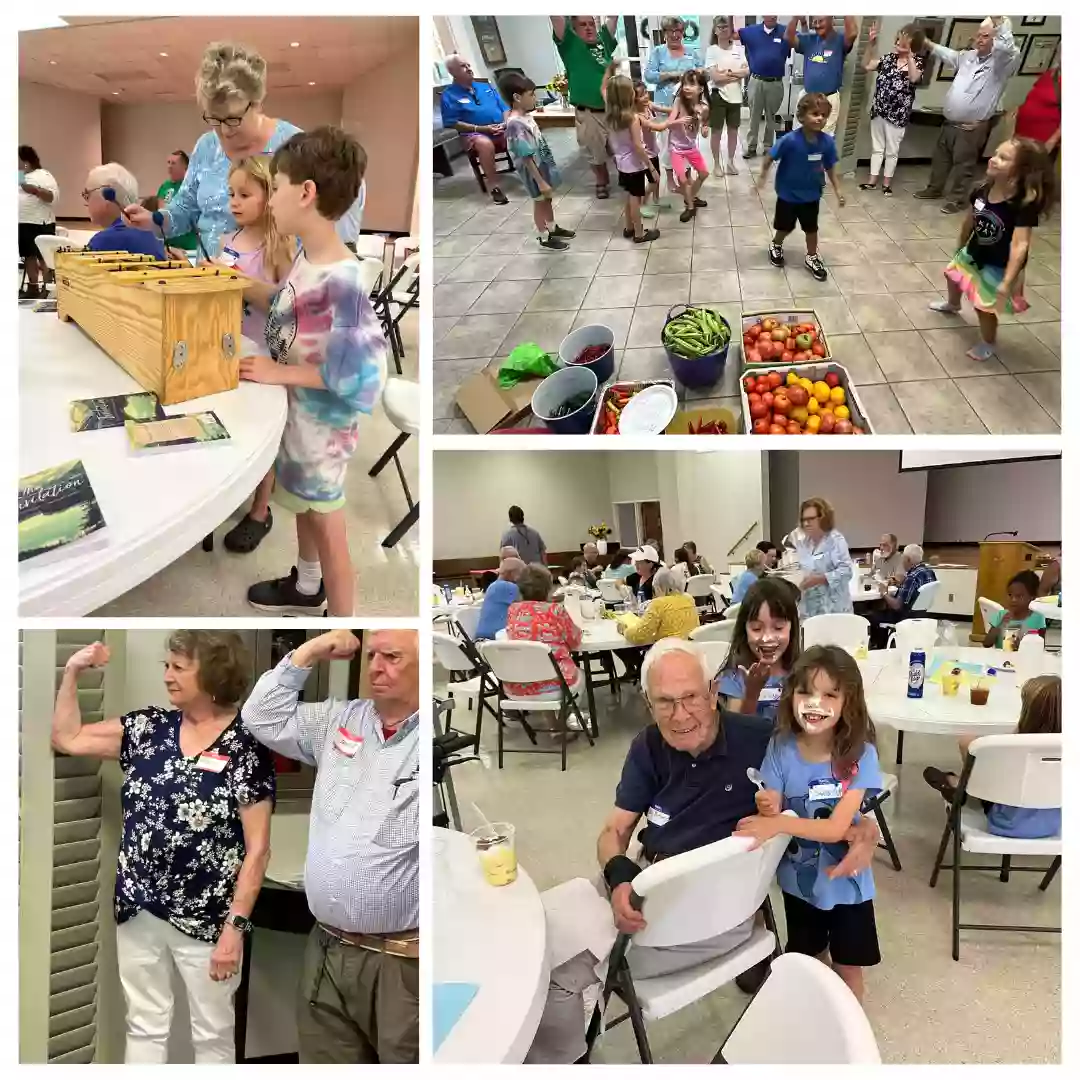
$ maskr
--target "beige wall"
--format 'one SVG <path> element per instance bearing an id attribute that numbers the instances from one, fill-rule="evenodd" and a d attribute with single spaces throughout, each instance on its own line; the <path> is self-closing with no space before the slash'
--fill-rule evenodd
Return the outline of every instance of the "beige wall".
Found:
<path id="1" fill-rule="evenodd" d="M 19 82 L 19 143 L 32 145 L 41 158 L 43 167 L 53 174 L 58 183 L 60 195 L 56 208 L 58 217 L 85 217 L 85 208 L 80 195 L 89 169 L 101 163 L 101 131 L 99 101 L 95 98 L 38 84 Z"/>
<path id="2" fill-rule="evenodd" d="M 410 232 L 412 223 L 419 156 L 418 116 L 419 96 L 415 47 L 409 61 L 397 58 L 366 73 L 344 91 L 341 125 L 362 143 L 368 155 L 367 194 L 363 223 L 364 229 Z"/>

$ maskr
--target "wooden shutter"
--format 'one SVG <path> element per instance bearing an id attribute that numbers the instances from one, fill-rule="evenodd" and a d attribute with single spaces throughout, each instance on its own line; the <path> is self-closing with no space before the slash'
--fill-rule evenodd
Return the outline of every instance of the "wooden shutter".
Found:
<path id="1" fill-rule="evenodd" d="M 861 121 L 868 116 L 869 96 L 872 91 L 872 75 L 868 75 L 863 66 L 867 47 L 870 27 L 875 20 L 865 17 L 860 20 L 859 34 L 855 45 L 850 54 L 851 70 L 846 73 L 844 88 L 841 95 L 841 107 L 844 111 L 843 127 L 837 129 L 838 174 L 843 175 L 856 170 L 858 136 Z M 842 20 L 837 24 L 842 28 Z"/>

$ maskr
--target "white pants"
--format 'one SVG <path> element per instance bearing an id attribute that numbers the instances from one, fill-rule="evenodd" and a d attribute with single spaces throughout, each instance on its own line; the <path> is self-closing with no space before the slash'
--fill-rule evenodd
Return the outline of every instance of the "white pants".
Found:
<path id="1" fill-rule="evenodd" d="M 831 107 L 829 115 L 823 129 L 826 133 L 835 136 L 836 130 L 838 124 L 840 107 L 840 93 L 826 95 Z M 806 90 L 801 88 L 796 104 L 807 94 Z M 798 127 L 797 112 L 793 120 L 795 126 Z"/>
<path id="2" fill-rule="evenodd" d="M 870 122 L 870 130 L 872 141 L 872 153 L 870 167 L 870 177 L 875 180 L 881 171 L 883 159 L 885 178 L 891 179 L 895 172 L 898 160 L 899 150 L 906 128 L 894 125 L 880 116 L 873 116 Z"/>
<path id="3" fill-rule="evenodd" d="M 191 1034 L 196 1064 L 235 1064 L 233 997 L 239 984 L 239 976 L 217 983 L 210 979 L 209 966 L 213 945 L 195 939 L 143 910 L 136 916 L 116 927 L 119 974 L 126 1002 L 126 1064 L 164 1064 L 167 1060 L 167 1046 L 173 1010 L 172 972 L 175 966 L 185 984 L 191 1021 Z"/>

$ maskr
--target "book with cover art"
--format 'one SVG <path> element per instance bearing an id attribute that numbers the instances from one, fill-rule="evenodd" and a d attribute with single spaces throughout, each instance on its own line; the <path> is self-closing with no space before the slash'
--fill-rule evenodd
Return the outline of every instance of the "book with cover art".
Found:
<path id="1" fill-rule="evenodd" d="M 40 299 L 34 304 L 33 311 L 37 313 L 56 313 L 58 310 L 58 301 L 54 298 Z"/>
<path id="2" fill-rule="evenodd" d="M 110 428 L 123 426 L 127 421 L 142 422 L 165 418 L 165 413 L 156 395 L 150 391 L 130 394 L 74 400 L 71 404 L 71 430 L 77 432 Z"/>
<path id="3" fill-rule="evenodd" d="M 97 531 L 106 525 L 82 461 L 75 459 L 20 479 L 18 503 L 19 562 L 70 543 Z"/>
<path id="4" fill-rule="evenodd" d="M 125 427 L 131 449 L 138 451 L 161 449 L 190 445 L 198 445 L 227 440 L 231 437 L 213 410 L 200 413 L 178 416 L 144 422 L 126 421 Z"/>

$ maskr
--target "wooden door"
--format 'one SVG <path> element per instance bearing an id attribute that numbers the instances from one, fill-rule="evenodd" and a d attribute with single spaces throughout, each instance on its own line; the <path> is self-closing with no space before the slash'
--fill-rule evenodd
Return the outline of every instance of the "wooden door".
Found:
<path id="1" fill-rule="evenodd" d="M 643 536 L 641 541 L 656 540 L 660 546 L 659 554 L 663 557 L 663 531 L 661 517 L 661 508 L 659 500 L 640 503 L 641 524 Z"/>

